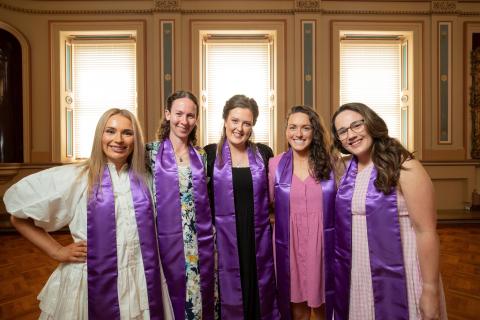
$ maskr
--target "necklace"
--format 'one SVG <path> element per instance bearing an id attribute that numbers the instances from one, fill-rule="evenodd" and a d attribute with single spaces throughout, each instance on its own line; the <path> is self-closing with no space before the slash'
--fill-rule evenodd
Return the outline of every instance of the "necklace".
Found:
<path id="1" fill-rule="evenodd" d="M 234 161 L 232 156 L 232 166 L 236 168 L 244 167 L 248 166 L 248 158 L 246 158 L 243 154 L 240 159 L 237 159 L 237 161 Z"/>
<path id="2" fill-rule="evenodd" d="M 188 149 L 182 152 L 183 153 L 177 154 L 175 151 L 175 155 L 179 162 L 184 162 L 184 159 L 181 157 L 183 156 L 187 153 Z"/>

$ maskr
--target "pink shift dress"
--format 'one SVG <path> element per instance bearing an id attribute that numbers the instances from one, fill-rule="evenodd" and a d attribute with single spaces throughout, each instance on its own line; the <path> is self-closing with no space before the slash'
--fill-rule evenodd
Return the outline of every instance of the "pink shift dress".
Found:
<path id="1" fill-rule="evenodd" d="M 302 302 L 306 302 L 309 307 L 316 308 L 321 306 L 325 301 L 324 289 L 323 262 L 323 216 L 322 191 L 321 186 L 310 175 L 303 181 L 293 174 L 290 195 L 290 217 L 289 226 L 290 236 L 289 240 L 290 250 L 290 270 L 291 302 L 297 303 Z M 282 154 L 270 159 L 269 166 L 269 184 L 271 200 L 273 201 L 273 192 L 276 170 Z"/>
<path id="2" fill-rule="evenodd" d="M 374 305 L 368 242 L 365 208 L 365 203 L 366 195 L 371 174 L 373 167 L 373 162 L 357 174 L 354 192 L 352 202 L 352 264 L 350 297 L 349 320 L 374 320 Z M 416 238 L 403 195 L 397 191 L 397 197 L 399 218 L 407 287 L 409 314 L 409 319 L 421 319 L 419 308 L 419 302 L 422 290 L 422 282 L 417 253 Z M 441 294 L 441 319 L 447 319 L 446 315 L 445 300 L 442 287 L 440 284 Z"/>

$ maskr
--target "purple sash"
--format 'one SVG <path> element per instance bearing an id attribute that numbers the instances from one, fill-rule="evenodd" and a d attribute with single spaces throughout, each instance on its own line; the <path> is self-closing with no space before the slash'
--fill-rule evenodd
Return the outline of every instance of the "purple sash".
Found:
<path id="1" fill-rule="evenodd" d="M 278 285 L 278 297 L 282 319 L 291 319 L 290 302 L 290 268 L 289 247 L 290 193 L 293 170 L 293 153 L 290 148 L 282 157 L 279 162 L 275 176 L 274 192 L 275 196 L 275 239 L 276 261 Z M 334 233 L 334 211 L 336 190 L 334 176 L 332 171 L 329 180 L 322 180 L 321 183 L 323 203 L 324 263 L 325 281 L 326 319 L 331 319 L 333 312 L 334 290 L 334 273 L 333 269 L 334 247 L 335 234 Z"/>
<path id="2" fill-rule="evenodd" d="M 185 262 L 181 206 L 178 173 L 173 147 L 170 140 L 166 139 L 160 144 L 155 163 L 154 179 L 156 190 L 157 226 L 159 241 L 160 254 L 176 320 L 185 319 L 186 282 Z M 195 223 L 197 234 L 202 303 L 202 319 L 214 319 L 214 253 L 212 221 L 207 190 L 206 175 L 201 157 L 192 146 L 189 146 L 189 156 L 192 173 L 196 219 Z"/>
<path id="3" fill-rule="evenodd" d="M 87 207 L 87 236 L 88 244 L 87 259 L 88 281 L 88 313 L 90 319 L 120 319 L 120 312 L 118 298 L 117 279 L 118 275 L 117 256 L 116 227 L 115 202 L 112 183 L 108 166 L 104 167 L 100 188 L 96 185 L 93 191 L 93 196 L 89 199 Z M 150 194 L 146 186 L 129 172 L 132 196 L 137 224 L 148 294 L 150 319 L 163 319 L 163 308 L 161 294 L 160 266 L 158 256 L 158 251 L 153 213 Z"/>
<path id="4" fill-rule="evenodd" d="M 366 213 L 368 240 L 372 278 L 375 314 L 375 319 L 408 319 L 408 304 L 403 255 L 398 217 L 396 188 L 390 194 L 385 195 L 374 187 L 374 182 L 377 176 L 377 168 L 373 167 L 366 196 Z M 351 207 L 357 172 L 357 160 L 355 157 L 350 163 L 349 167 L 339 187 L 336 200 L 336 213 L 335 282 L 336 297 L 335 306 L 335 319 L 348 319 L 349 311 L 350 287 L 351 266 L 352 248 L 352 214 Z"/>
<path id="5" fill-rule="evenodd" d="M 231 155 L 228 143 L 226 141 L 222 148 L 222 162 L 218 156 L 215 162 L 213 177 L 214 181 L 215 207 L 215 223 L 217 234 L 219 279 L 221 292 L 221 310 L 223 319 L 244 319 L 241 282 L 236 229 L 236 221 L 232 175 Z M 252 177 L 254 201 L 254 223 L 257 276 L 259 291 L 261 319 L 279 319 L 275 296 L 275 286 L 272 245 L 269 221 L 268 188 L 265 166 L 261 156 L 257 151 L 256 155 L 252 149 L 248 147 L 248 156 Z"/>

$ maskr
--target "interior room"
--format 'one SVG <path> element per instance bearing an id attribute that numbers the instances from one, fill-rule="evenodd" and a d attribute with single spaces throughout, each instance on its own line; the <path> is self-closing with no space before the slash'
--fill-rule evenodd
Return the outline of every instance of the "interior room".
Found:
<path id="1" fill-rule="evenodd" d="M 254 128 L 254 139 L 271 147 L 275 155 L 287 150 L 285 118 L 292 105 L 310 105 L 323 119 L 329 129 L 331 116 L 345 102 L 362 102 L 373 108 L 386 121 L 390 136 L 395 137 L 421 162 L 433 182 L 440 240 L 440 265 L 449 319 L 477 319 L 480 308 L 480 1 L 474 0 L 243 0 L 0 0 L 0 195 L 24 177 L 45 169 L 81 161 L 89 156 L 96 122 L 101 113 L 111 107 L 127 108 L 138 117 L 146 142 L 155 140 L 167 97 L 179 89 L 191 91 L 199 99 L 198 146 L 218 142 L 223 124 L 221 114 L 225 101 L 232 95 L 240 93 L 256 98 L 261 114 Z M 39 315 L 37 296 L 57 263 L 15 232 L 2 199 L 0 208 L 0 319 L 36 319 Z M 52 233 L 63 245 L 72 241 L 67 229 Z"/>

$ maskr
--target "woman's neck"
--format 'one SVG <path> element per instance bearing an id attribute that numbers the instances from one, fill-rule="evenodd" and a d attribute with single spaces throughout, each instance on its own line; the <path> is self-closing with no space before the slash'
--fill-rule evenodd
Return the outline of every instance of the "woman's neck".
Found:
<path id="1" fill-rule="evenodd" d="M 358 171 L 360 171 L 367 167 L 368 166 L 372 163 L 372 159 L 370 154 L 364 154 L 366 155 L 358 156 L 357 155 L 358 165 Z"/>
<path id="2" fill-rule="evenodd" d="M 310 171 L 309 154 L 308 150 L 307 150 L 303 152 L 298 152 L 294 150 L 293 151 L 293 173 L 299 178 L 303 181 L 310 175 Z"/>
<path id="3" fill-rule="evenodd" d="M 176 154 L 180 154 L 184 152 L 188 149 L 188 138 L 184 139 L 180 139 L 180 138 L 172 134 L 170 134 L 169 138 L 172 144 L 174 150 Z"/>
<path id="4" fill-rule="evenodd" d="M 308 161 L 309 157 L 309 150 L 306 150 L 299 152 L 293 149 L 292 148 L 293 158 L 294 160 L 299 161 Z"/>
<path id="5" fill-rule="evenodd" d="M 232 162 L 232 166 L 235 167 L 248 167 L 249 165 L 247 150 L 246 144 L 239 145 L 235 145 L 231 144 L 228 142 L 229 143 L 230 151 Z"/>
<path id="6" fill-rule="evenodd" d="M 228 142 L 231 154 L 242 154 L 246 152 L 247 148 L 246 144 L 239 145 L 235 145 L 231 144 L 227 139 L 227 143 Z"/>

